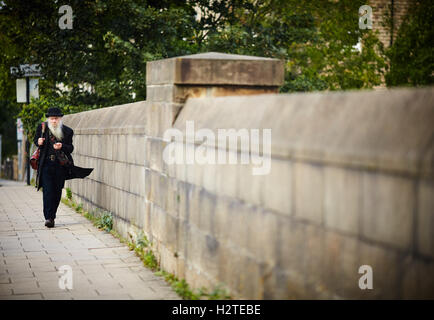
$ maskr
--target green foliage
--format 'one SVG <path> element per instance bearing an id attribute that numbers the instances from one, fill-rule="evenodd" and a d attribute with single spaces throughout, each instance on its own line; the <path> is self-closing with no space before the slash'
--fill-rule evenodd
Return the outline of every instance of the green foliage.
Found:
<path id="1" fill-rule="evenodd" d="M 430 85 L 434 83 L 434 48 L 433 44 L 434 36 L 434 29 L 431 22 L 434 21 L 434 2 L 430 1 L 415 0 L 410 7 L 399 29 L 396 39 L 393 44 L 387 52 L 390 62 L 390 67 L 386 76 L 386 82 L 388 86 L 392 86 L 405 85 L 409 86 Z"/>
<path id="2" fill-rule="evenodd" d="M 66 196 L 68 200 L 72 200 L 72 192 L 70 188 L 66 188 Z"/>
<path id="3" fill-rule="evenodd" d="M 379 82 L 382 65 L 381 53 L 371 31 L 362 32 L 358 27 L 358 7 L 366 2 L 362 0 L 341 0 L 337 2 L 318 0 L 312 2 L 293 0 L 282 1 L 276 0 L 233 0 L 221 1 L 195 0 L 187 2 L 181 1 L 110 0 L 106 1 L 92 1 L 72 0 L 68 3 L 74 10 L 73 30 L 62 30 L 58 28 L 58 2 L 37 0 L 31 11 L 24 1 L 5 0 L 0 13 L 0 26 L 4 32 L 0 46 L 5 47 L 4 62 L 12 65 L 25 62 L 42 64 L 45 80 L 41 82 L 41 89 L 46 96 L 61 96 L 66 105 L 106 106 L 146 99 L 146 61 L 208 51 L 215 51 L 281 58 L 288 61 L 286 83 L 282 91 L 338 89 L 370 87 Z M 360 37 L 365 49 L 361 53 L 352 49 Z M 57 83 L 63 83 L 70 91 L 56 89 Z"/>
<path id="4" fill-rule="evenodd" d="M 172 287 L 178 295 L 187 300 L 192 300 L 207 299 L 211 300 L 232 299 L 232 297 L 220 286 L 215 287 L 209 294 L 207 289 L 203 287 L 195 292 L 196 291 L 191 290 L 187 282 L 183 279 L 180 280 L 172 274 L 162 270 L 152 250 L 152 244 L 147 238 L 142 231 L 138 235 L 135 241 L 129 241 L 120 236 L 113 228 L 113 219 L 111 213 L 106 211 L 96 210 L 96 212 L 92 213 L 82 210 L 82 204 L 77 205 L 72 199 L 62 198 L 61 202 L 68 206 L 76 209 L 80 207 L 79 213 L 94 223 L 94 225 L 109 232 L 120 240 L 120 242 L 126 244 L 130 250 L 135 252 L 143 262 L 145 266 L 156 272 L 155 275 L 162 276 Z"/>
<path id="5" fill-rule="evenodd" d="M 38 124 L 46 120 L 45 115 L 49 108 L 54 107 L 60 108 L 63 114 L 67 114 L 79 112 L 98 107 L 96 106 L 88 106 L 82 105 L 76 106 L 68 105 L 66 100 L 60 97 L 44 96 L 40 96 L 40 99 L 31 99 L 31 104 L 24 104 L 18 116 L 22 120 L 25 133 L 29 137 L 30 141 L 34 141 L 33 140 Z"/>
<path id="6" fill-rule="evenodd" d="M 94 225 L 100 229 L 102 229 L 108 232 L 112 231 L 113 225 L 113 217 L 111 213 L 107 211 L 103 210 L 102 211 L 98 210 L 94 215 Z"/>
<path id="7" fill-rule="evenodd" d="M 6 99 L 4 101 L 2 96 L 0 96 L 0 135 L 2 135 L 2 142 L 1 149 L 2 158 L 5 159 L 13 155 L 17 154 L 17 137 L 16 120 L 16 116 L 19 110 L 19 106 L 16 105 L 14 101 Z"/>
<path id="8" fill-rule="evenodd" d="M 37 100 L 32 99 L 30 104 L 26 104 L 22 106 L 21 112 L 17 115 L 20 117 L 23 124 L 25 134 L 26 134 L 30 141 L 33 141 L 36 131 L 36 129 L 39 123 L 45 120 L 45 114 L 50 106 L 52 105 L 51 101 L 43 97 Z"/>
<path id="9" fill-rule="evenodd" d="M 386 65 L 384 50 L 375 33 L 370 30 L 360 30 L 358 26 L 358 9 L 366 0 L 312 1 L 286 0 L 238 0 L 216 1 L 202 0 L 182 1 L 178 0 L 152 1 L 140 0 L 108 1 L 72 0 L 68 3 L 74 10 L 73 30 L 61 30 L 58 26 L 58 1 L 34 0 L 31 5 L 25 0 L 3 0 L 0 12 L 0 130 L 8 135 L 7 150 L 14 150 L 13 131 L 17 114 L 23 119 L 26 134 L 31 138 L 46 109 L 53 106 L 59 107 L 67 114 L 107 106 L 122 104 L 146 99 L 146 63 L 153 60 L 210 51 L 278 58 L 285 60 L 285 83 L 279 90 L 283 92 L 369 88 L 381 84 Z M 389 85 L 432 83 L 432 48 L 427 44 L 432 37 L 432 29 L 429 24 L 432 19 L 432 4 L 423 4 L 412 11 L 389 54 L 391 61 L 389 74 L 386 78 Z M 9 74 L 9 68 L 23 63 L 41 63 L 44 76 L 40 81 L 40 99 L 20 108 L 15 101 L 15 80 Z M 363 44 L 361 52 L 353 48 L 359 41 Z"/>
<path id="10" fill-rule="evenodd" d="M 77 211 L 75 212 L 81 213 L 83 210 L 83 206 L 81 203 L 77 205 L 75 209 Z"/>
<path id="11" fill-rule="evenodd" d="M 205 288 L 201 288 L 199 291 L 198 295 L 202 297 L 206 297 L 209 300 L 223 300 L 221 299 L 229 300 L 233 298 L 227 293 L 227 290 L 226 290 L 220 286 L 216 286 L 209 294 Z"/>
<path id="12" fill-rule="evenodd" d="M 300 2 L 296 0 L 279 1 L 270 0 L 261 2 L 245 1 L 239 8 L 234 10 L 235 19 L 226 22 L 208 35 L 206 46 L 209 50 L 278 58 L 286 60 L 286 67 L 285 84 L 281 87 L 280 92 L 324 90 L 336 90 L 360 88 L 371 88 L 381 83 L 384 70 L 386 65 L 382 45 L 377 35 L 370 30 L 360 30 L 358 24 L 358 8 L 366 2 L 362 0 L 341 0 L 337 2 L 322 0 Z M 355 49 L 356 44 L 360 41 L 363 48 L 361 52 Z M 251 5 L 256 10 L 246 10 L 247 3 Z"/>
<path id="13" fill-rule="evenodd" d="M 140 257 L 144 264 L 144 265 L 153 270 L 158 270 L 159 266 L 158 262 L 151 248 L 152 244 L 142 232 L 138 235 L 138 236 L 135 244 L 131 242 L 129 246 L 130 246 L 130 250 L 134 250 L 136 254 Z"/>

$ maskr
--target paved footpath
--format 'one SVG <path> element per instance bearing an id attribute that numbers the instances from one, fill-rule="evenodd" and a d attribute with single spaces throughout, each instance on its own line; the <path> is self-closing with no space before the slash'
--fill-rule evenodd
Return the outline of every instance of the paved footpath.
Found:
<path id="1" fill-rule="evenodd" d="M 22 183 L 0 180 L 0 300 L 9 299 L 78 299 L 82 300 L 95 299 L 120 299 L 124 300 L 137 299 L 181 299 L 164 280 L 145 267 L 138 257 L 116 238 L 110 234 L 99 230 L 88 220 L 61 202 L 57 215 L 55 228 L 49 229 L 44 226 L 44 219 L 42 211 L 42 192 L 36 192 L 35 188 Z M 70 266 L 71 273 L 67 273 L 62 266 Z M 70 276 L 72 274 L 72 289 L 68 288 Z M 64 284 L 64 290 L 58 283 Z"/>

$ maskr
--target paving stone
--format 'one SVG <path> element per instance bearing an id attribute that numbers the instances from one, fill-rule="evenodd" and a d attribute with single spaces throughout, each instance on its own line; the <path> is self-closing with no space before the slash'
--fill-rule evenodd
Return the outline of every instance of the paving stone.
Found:
<path id="1" fill-rule="evenodd" d="M 43 300 L 41 293 L 37 293 L 35 294 L 29 294 L 11 295 L 6 297 L 5 300 Z M 1 297 L 2 299 L 4 298 L 2 297 Z"/>
<path id="2" fill-rule="evenodd" d="M 48 229 L 43 226 L 44 220 L 42 214 L 42 194 L 26 186 L 10 187 L 3 186 L 0 191 L 0 300 L 11 299 L 80 300 L 107 299 L 111 300 L 156 299 L 181 298 L 159 277 L 154 275 L 126 245 L 110 234 L 94 227 L 91 222 L 61 203 L 59 207 L 55 228 Z M 59 279 L 66 274 L 59 271 L 64 264 L 72 267 L 72 290 L 59 289 Z"/>

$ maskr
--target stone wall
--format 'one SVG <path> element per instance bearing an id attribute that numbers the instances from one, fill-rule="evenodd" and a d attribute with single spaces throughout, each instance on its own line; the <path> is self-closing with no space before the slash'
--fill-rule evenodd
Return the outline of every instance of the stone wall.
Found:
<path id="1" fill-rule="evenodd" d="M 280 95 L 259 93 L 275 92 L 283 79 L 279 60 L 229 55 L 206 54 L 162 60 L 148 64 L 147 77 L 149 97 L 147 101 L 64 116 L 65 123 L 75 129 L 74 158 L 77 165 L 96 168 L 87 179 L 67 182 L 77 200 L 89 209 L 101 207 L 114 213 L 116 230 L 126 237 L 134 238 L 142 231 L 151 241 L 162 268 L 186 280 L 193 288 L 223 286 L 236 298 L 260 299 L 323 298 L 434 298 L 434 126 L 434 88 Z M 271 170 L 268 175 L 252 175 L 253 164 L 176 164 L 170 165 L 163 161 L 163 151 L 169 142 L 162 138 L 167 129 L 177 129 L 186 136 L 186 121 L 194 121 L 195 131 L 206 127 L 217 133 L 217 129 L 272 129 Z M 373 289 L 361 290 L 358 285 L 361 265 L 370 265 L 373 271 Z M 182 76 L 191 65 L 207 72 L 196 71 L 193 77 Z M 241 157 L 244 151 L 238 147 L 226 150 Z M 198 146 L 185 141 L 181 143 L 189 151 Z M 272 65 L 276 68 L 271 73 L 267 70 L 255 76 Z M 213 146 L 204 144 L 209 152 Z"/>

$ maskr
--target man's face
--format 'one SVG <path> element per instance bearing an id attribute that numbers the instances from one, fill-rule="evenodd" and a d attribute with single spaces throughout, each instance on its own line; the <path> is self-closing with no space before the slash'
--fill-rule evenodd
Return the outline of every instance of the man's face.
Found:
<path id="1" fill-rule="evenodd" d="M 50 116 L 52 117 L 48 117 L 48 120 L 51 125 L 56 128 L 58 125 L 60 121 L 61 117 Z"/>

